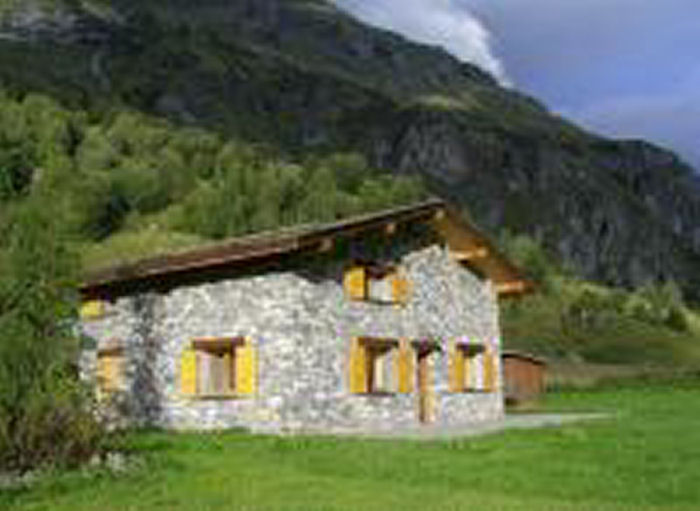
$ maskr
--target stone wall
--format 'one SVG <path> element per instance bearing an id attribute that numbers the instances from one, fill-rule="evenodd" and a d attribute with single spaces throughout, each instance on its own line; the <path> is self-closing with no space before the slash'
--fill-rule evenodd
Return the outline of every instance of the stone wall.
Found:
<path id="1" fill-rule="evenodd" d="M 439 244 L 394 243 L 384 258 L 399 263 L 415 287 L 406 307 L 348 300 L 341 285 L 346 258 L 309 256 L 309 264 L 297 263 L 276 269 L 116 298 L 102 319 L 84 322 L 84 333 L 96 339 L 99 346 L 119 341 L 126 352 L 126 391 L 116 399 L 121 411 L 137 423 L 181 429 L 201 429 L 243 427 L 255 430 L 378 429 L 415 426 L 418 422 L 417 393 L 385 396 L 350 394 L 348 386 L 350 342 L 355 335 L 391 338 L 429 339 L 440 343 L 442 350 L 431 355 L 434 377 L 435 420 L 440 423 L 455 424 L 498 419 L 503 415 L 502 392 L 457 394 L 448 392 L 447 341 L 467 337 L 472 341 L 500 345 L 497 302 L 490 285 L 453 261 Z M 194 337 L 251 336 L 258 346 L 258 391 L 255 397 L 211 400 L 182 396 L 179 385 L 179 363 L 181 354 Z M 84 369 L 87 377 L 94 375 L 96 349 L 84 352 Z M 354 244 L 354 255 L 365 252 L 365 246 Z"/>

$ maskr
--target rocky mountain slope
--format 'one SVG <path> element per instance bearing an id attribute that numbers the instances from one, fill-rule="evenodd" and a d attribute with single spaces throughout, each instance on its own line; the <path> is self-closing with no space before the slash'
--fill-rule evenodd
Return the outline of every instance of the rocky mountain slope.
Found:
<path id="1" fill-rule="evenodd" d="M 414 44 L 397 35 L 363 25 L 324 0 L 173 0 L 55 1 L 47 8 L 44 1 L 6 2 L 0 30 L 0 80 L 9 90 L 46 92 L 70 106 L 100 112 L 131 108 L 266 144 L 292 155 L 340 150 L 362 151 L 375 166 L 397 173 L 421 173 L 434 192 L 463 204 L 475 220 L 496 235 L 501 229 L 530 232 L 585 276 L 614 284 L 634 285 L 651 280 L 676 280 L 692 298 L 700 299 L 700 186 L 691 169 L 670 152 L 641 141 L 613 141 L 593 135 L 552 114 L 536 100 L 499 86 L 492 77 L 471 65 L 460 62 L 441 49 Z"/>

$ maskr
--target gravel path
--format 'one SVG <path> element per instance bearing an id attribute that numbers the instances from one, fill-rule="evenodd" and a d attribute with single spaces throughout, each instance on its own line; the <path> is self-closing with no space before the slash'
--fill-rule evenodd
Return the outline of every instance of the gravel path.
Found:
<path id="1" fill-rule="evenodd" d="M 523 413 L 507 415 L 504 420 L 491 422 L 448 427 L 435 424 L 402 429 L 362 431 L 346 429 L 335 429 L 331 431 L 308 431 L 304 433 L 312 435 L 353 436 L 367 438 L 387 438 L 425 440 L 446 439 L 477 436 L 515 429 L 531 429 L 551 427 L 559 427 L 571 423 L 615 418 L 612 414 L 602 413 Z"/>

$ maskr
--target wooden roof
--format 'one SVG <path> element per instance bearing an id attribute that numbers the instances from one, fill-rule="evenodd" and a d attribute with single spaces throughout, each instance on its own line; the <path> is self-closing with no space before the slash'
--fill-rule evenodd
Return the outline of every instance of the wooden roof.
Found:
<path id="1" fill-rule="evenodd" d="M 456 259 L 493 282 L 499 295 L 521 294 L 531 290 L 534 286 L 520 271 L 499 252 L 486 236 L 439 199 L 432 199 L 417 204 L 360 216 L 332 223 L 305 225 L 232 239 L 190 250 L 144 259 L 134 263 L 113 266 L 88 274 L 80 289 L 83 293 L 90 294 L 116 286 L 176 277 L 182 274 L 221 268 L 236 264 L 248 264 L 297 252 L 308 251 L 327 251 L 337 238 L 357 237 L 369 231 L 384 228 L 386 232 L 392 232 L 399 224 L 412 223 L 429 223 L 441 234 L 450 250 Z"/>
<path id="2" fill-rule="evenodd" d="M 501 353 L 501 357 L 504 359 L 509 358 L 513 358 L 533 363 L 538 365 L 545 366 L 548 364 L 543 358 L 527 353 L 513 350 L 506 350 Z"/>

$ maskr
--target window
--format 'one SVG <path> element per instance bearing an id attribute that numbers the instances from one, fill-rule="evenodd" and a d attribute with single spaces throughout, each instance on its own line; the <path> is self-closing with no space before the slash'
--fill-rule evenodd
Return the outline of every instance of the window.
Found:
<path id="1" fill-rule="evenodd" d="M 195 339 L 182 355 L 181 366 L 181 389 L 183 394 L 205 398 L 228 397 L 253 394 L 256 390 L 257 384 L 257 350 L 250 338 L 242 337 L 230 338 L 207 338 Z"/>
<path id="2" fill-rule="evenodd" d="M 472 391 L 491 392 L 496 389 L 497 377 L 497 369 L 495 351 L 481 344 L 454 343 L 450 353 L 450 391 L 455 392 L 468 392 Z"/>
<path id="3" fill-rule="evenodd" d="M 350 354 L 350 392 L 360 394 L 391 394 L 399 392 L 411 392 L 413 385 L 413 367 L 415 354 L 409 343 L 405 340 L 368 338 L 359 338 L 352 340 Z"/>
<path id="4" fill-rule="evenodd" d="M 409 302 L 411 291 L 410 282 L 400 270 L 390 265 L 357 264 L 347 269 L 344 275 L 344 288 L 347 296 L 353 300 L 364 300 L 382 303 L 405 304 Z"/>
<path id="5" fill-rule="evenodd" d="M 98 351 L 97 358 L 96 378 L 97 388 L 97 398 L 100 400 L 107 398 L 117 392 L 125 390 L 125 367 L 124 352 L 122 348 L 116 347 Z"/>
<path id="6" fill-rule="evenodd" d="M 366 348 L 366 359 L 367 365 L 366 370 L 367 386 L 368 392 L 373 393 L 393 393 L 397 391 L 397 382 L 393 375 L 393 370 L 392 363 L 396 346 L 392 344 L 383 344 L 369 345 Z"/>

